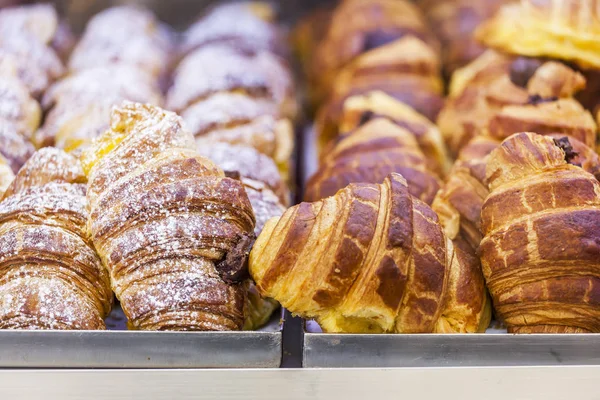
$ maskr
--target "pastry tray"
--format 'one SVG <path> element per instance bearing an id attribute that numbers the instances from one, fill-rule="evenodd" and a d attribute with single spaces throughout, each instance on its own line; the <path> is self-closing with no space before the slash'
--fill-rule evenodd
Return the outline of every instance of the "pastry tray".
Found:
<path id="1" fill-rule="evenodd" d="M 227 332 L 164 332 L 126 331 L 125 318 L 121 310 L 117 307 L 106 321 L 108 330 L 104 331 L 46 331 L 0 330 L 0 368 L 256 368 L 278 368 L 281 363 L 282 349 L 281 314 L 276 312 L 268 324 L 259 331 Z"/>
<path id="2" fill-rule="evenodd" d="M 306 324 L 303 345 L 303 366 L 307 368 L 383 368 L 406 367 L 444 367 L 541 366 L 600 365 L 600 334 L 545 334 L 517 335 L 505 333 L 495 333 L 500 331 L 492 328 L 485 334 L 334 334 L 318 333 L 318 325 L 309 320 Z"/>

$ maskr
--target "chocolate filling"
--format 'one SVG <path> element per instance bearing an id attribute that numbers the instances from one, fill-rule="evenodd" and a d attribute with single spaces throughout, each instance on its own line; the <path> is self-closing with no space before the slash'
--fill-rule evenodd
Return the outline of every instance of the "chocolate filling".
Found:
<path id="1" fill-rule="evenodd" d="M 568 138 L 569 137 L 564 137 L 557 139 L 553 139 L 554 142 L 556 146 L 562 149 L 565 153 L 565 160 L 567 163 L 571 163 L 571 161 L 578 157 L 579 154 L 574 150 Z"/>
<path id="2" fill-rule="evenodd" d="M 523 88 L 526 88 L 527 84 L 536 71 L 543 63 L 543 61 L 538 59 L 532 58 L 523 57 L 519 57 L 511 64 L 510 71 L 510 80 L 516 85 Z"/>
<path id="3" fill-rule="evenodd" d="M 235 246 L 227 253 L 223 259 L 216 264 L 216 270 L 224 281 L 228 283 L 238 283 L 248 278 L 248 260 L 250 252 L 256 239 L 254 234 L 244 234 L 239 239 Z"/>
<path id="4" fill-rule="evenodd" d="M 544 98 L 537 94 L 533 94 L 535 95 L 530 95 L 527 102 L 528 105 L 535 105 L 548 102 L 553 102 L 558 100 L 558 97 L 554 96 L 546 98 Z"/>

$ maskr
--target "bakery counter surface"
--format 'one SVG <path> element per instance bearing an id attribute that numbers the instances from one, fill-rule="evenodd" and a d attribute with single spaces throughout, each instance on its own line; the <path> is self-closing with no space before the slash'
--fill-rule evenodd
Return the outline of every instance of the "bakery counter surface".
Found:
<path id="1" fill-rule="evenodd" d="M 463 400 L 473 399 L 502 400 L 509 398 L 533 400 L 598 399 L 597 386 L 600 367 L 582 366 L 578 367 L 497 367 L 475 368 L 409 368 L 387 369 L 274 369 L 252 370 L 0 370 L 0 399 L 32 399 L 60 400 L 81 399 L 110 399 L 114 400 L 138 398 L 150 400 L 159 399 L 241 399 L 282 400 L 307 399 L 311 400 L 352 399 L 396 399 L 401 398 Z"/>

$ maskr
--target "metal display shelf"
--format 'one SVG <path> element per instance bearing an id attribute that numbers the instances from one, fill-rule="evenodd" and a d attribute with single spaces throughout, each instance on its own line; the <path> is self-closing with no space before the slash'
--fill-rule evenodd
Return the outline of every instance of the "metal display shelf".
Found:
<path id="1" fill-rule="evenodd" d="M 276 313 L 268 324 L 259 331 L 225 332 L 170 332 L 126 331 L 125 318 L 120 308 L 115 308 L 106 322 L 110 330 L 102 331 L 46 331 L 0 330 L 0 368 L 277 368 L 281 365 L 282 349 L 281 314 Z"/>
<path id="2" fill-rule="evenodd" d="M 330 334 L 306 333 L 304 337 L 303 367 L 332 368 L 349 368 L 353 367 L 374 368 L 409 367 L 449 367 L 518 366 L 600 365 L 600 334 L 559 335 L 464 334 L 382 335 Z"/>
<path id="3" fill-rule="evenodd" d="M 195 370 L 106 370 L 84 371 L 56 370 L 24 370 L 0 371 L 0 398 L 26 400 L 33 399 L 56 400 L 138 399 L 154 400 L 158 399 L 197 400 L 210 399 L 313 400 L 394 399 L 497 400 L 515 399 L 520 400 L 595 400 L 599 398 L 598 387 L 600 367 L 516 367 L 363 369 Z"/>

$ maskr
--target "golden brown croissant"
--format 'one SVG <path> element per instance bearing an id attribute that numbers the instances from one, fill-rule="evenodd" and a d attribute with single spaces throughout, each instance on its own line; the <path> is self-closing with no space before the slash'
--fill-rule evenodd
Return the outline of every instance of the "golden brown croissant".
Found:
<path id="1" fill-rule="evenodd" d="M 410 195 L 406 182 L 400 175 L 392 174 L 381 184 L 351 184 L 332 197 L 313 203 L 302 203 L 287 210 L 281 218 L 273 218 L 265 226 L 250 255 L 250 272 L 261 294 L 272 297 L 294 313 L 305 317 L 316 318 L 326 332 L 480 332 L 486 329 L 491 316 L 481 273 L 471 274 L 472 266 L 464 263 L 465 259 L 457 254 L 450 240 L 446 238 L 436 215 L 427 205 Z"/>
<path id="2" fill-rule="evenodd" d="M 209 159 L 226 172 L 231 171 L 235 171 L 239 172 L 240 176 L 264 184 L 271 191 L 275 194 L 282 204 L 288 206 L 290 203 L 290 192 L 287 184 L 283 181 L 275 163 L 271 158 L 259 152 L 251 147 L 218 142 L 207 145 L 201 145 L 197 146 L 197 150 L 200 155 Z M 257 228 L 259 227 L 258 216 L 257 217 Z"/>
<path id="3" fill-rule="evenodd" d="M 600 226 L 600 184 L 596 178 L 582 169 L 566 163 L 571 154 L 562 150 L 553 139 L 530 133 L 521 133 L 512 136 L 503 142 L 502 146 L 490 154 L 486 174 L 491 191 L 482 208 L 482 225 L 485 235 L 480 247 L 483 269 L 497 314 L 507 325 L 511 333 L 561 333 L 600 332 L 600 299 L 597 294 L 600 283 L 600 242 L 598 226 Z"/>
<path id="4" fill-rule="evenodd" d="M 340 132 L 350 132 L 371 118 L 382 117 L 389 119 L 399 126 L 411 132 L 414 136 L 420 148 L 426 157 L 429 168 L 441 176 L 445 175 L 451 166 L 451 162 L 448 156 L 446 147 L 440 132 L 435 124 L 406 104 L 393 98 L 384 92 L 376 91 L 360 96 L 354 96 L 345 101 L 340 126 Z"/>
<path id="5" fill-rule="evenodd" d="M 536 57 L 545 57 L 564 60 L 573 61 L 583 67 L 590 67 L 594 69 L 600 69 L 600 47 L 598 43 L 600 38 L 600 11 L 597 0 L 564 0 L 542 1 L 525 0 L 502 7 L 495 17 L 480 26 L 476 33 L 477 37 L 488 46 L 498 48 L 508 53 Z"/>
<path id="6" fill-rule="evenodd" d="M 73 50 L 69 62 L 69 70 L 78 71 L 99 66 L 106 66 L 114 64 L 125 64 L 145 71 L 155 77 L 161 77 L 166 71 L 170 57 L 171 38 L 165 29 L 151 12 L 145 9 L 131 6 L 120 6 L 107 9 L 95 15 L 88 23 L 81 39 Z"/>
<path id="7" fill-rule="evenodd" d="M 326 141 L 337 134 L 344 102 L 351 96 L 361 95 L 374 91 L 382 91 L 394 98 L 412 107 L 418 112 L 431 120 L 435 120 L 443 104 L 443 84 L 440 74 L 440 65 L 439 56 L 431 47 L 421 40 L 412 36 L 407 36 L 389 44 L 370 51 L 358 57 L 348 65 L 336 76 L 331 94 L 327 101 L 318 112 L 317 119 L 317 129 L 321 141 Z"/>
<path id="8" fill-rule="evenodd" d="M 582 75 L 562 64 L 509 57 L 489 50 L 468 66 L 455 72 L 450 90 L 450 96 L 438 119 L 438 124 L 451 151 L 456 154 L 474 137 L 481 135 L 489 135 L 501 140 L 520 130 L 527 129 L 537 130 L 541 133 L 565 133 L 582 141 L 590 147 L 595 142 L 596 126 L 592 116 L 571 96 L 586 85 Z"/>
<path id="9" fill-rule="evenodd" d="M 120 104 L 123 100 L 127 100 L 158 105 L 162 104 L 162 97 L 157 83 L 154 78 L 143 71 L 127 65 L 112 65 L 86 69 L 72 74 L 54 84 L 47 90 L 42 99 L 42 106 L 48 111 L 43 126 L 35 134 L 35 143 L 39 146 L 55 146 L 70 151 L 86 145 L 95 137 L 104 132 L 109 127 L 110 111 L 113 105 Z"/>
<path id="10" fill-rule="evenodd" d="M 272 5 L 266 2 L 256 1 L 249 2 L 238 2 L 221 4 L 214 7 L 188 28 L 184 34 L 180 52 L 188 53 L 202 46 L 218 43 L 252 52 L 267 51 L 277 54 L 284 55 L 285 51 L 282 47 L 284 39 L 274 22 L 275 16 L 275 11 Z"/>
<path id="11" fill-rule="evenodd" d="M 182 128 L 182 120 L 174 114 L 152 106 L 127 102 L 114 109 L 111 118 L 111 129 L 101 136 L 82 155 L 82 162 L 89 179 L 87 197 L 91 210 L 88 223 L 94 244 L 104 264 L 110 272 L 112 286 L 133 329 L 152 330 L 241 330 L 244 320 L 245 289 L 239 282 L 246 273 L 244 261 L 254 236 L 254 218 L 251 206 L 241 182 L 226 177 L 218 167 L 195 152 L 193 137 Z"/>
<path id="12" fill-rule="evenodd" d="M 346 136 L 342 136 L 325 151 L 319 170 L 308 181 L 305 196 L 306 201 L 315 201 L 331 196 L 351 183 L 380 183 L 392 172 L 399 173 L 406 178 L 411 195 L 430 205 L 442 182 L 437 174 L 430 169 L 426 158 L 412 133 L 404 128 L 385 118 L 380 117 L 370 120 Z"/>
<path id="13" fill-rule="evenodd" d="M 47 148 L 39 151 L 23 167 L 0 203 L 0 325 L 0 329 L 105 329 L 104 319 L 110 311 L 112 300 L 108 274 L 94 250 L 85 228 L 87 218 L 85 177 L 77 159 L 57 149 Z"/>
<path id="14" fill-rule="evenodd" d="M 407 1 L 401 0 L 375 0 L 371 1 L 357 0 L 344 0 L 334 10 L 324 36 L 316 48 L 309 78 L 314 102 L 318 104 L 328 96 L 338 74 L 343 68 L 360 55 L 376 48 L 389 44 L 402 38 L 411 36 L 419 39 L 436 49 L 439 45 L 433 34 L 429 31 L 424 18 L 416 6 Z"/>
<path id="15" fill-rule="evenodd" d="M 419 5 L 429 19 L 432 30 L 436 33 L 442 45 L 444 71 L 449 77 L 454 70 L 467 64 L 484 52 L 485 48 L 476 41 L 472 34 L 479 25 L 493 15 L 507 0 L 485 0 L 481 1 L 465 0 L 419 0 Z"/>

